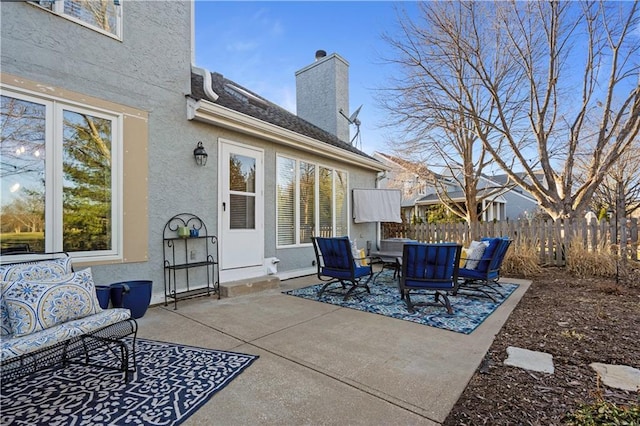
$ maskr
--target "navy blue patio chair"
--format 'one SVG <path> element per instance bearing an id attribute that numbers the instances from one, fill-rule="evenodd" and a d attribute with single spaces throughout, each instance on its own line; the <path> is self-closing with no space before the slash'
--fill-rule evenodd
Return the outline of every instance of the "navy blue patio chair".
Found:
<path id="1" fill-rule="evenodd" d="M 373 276 L 373 271 L 371 265 L 366 265 L 362 266 L 360 263 L 361 259 L 354 259 L 349 238 L 345 237 L 326 238 L 320 237 L 312 237 L 316 260 L 318 278 L 323 281 L 327 281 L 318 292 L 318 297 L 322 295 L 330 285 L 340 283 L 342 290 L 339 294 L 344 294 L 344 301 L 358 288 L 364 289 L 370 294 L 370 289 L 368 285 Z M 339 291 L 331 290 L 333 294 Z"/>
<path id="2" fill-rule="evenodd" d="M 415 313 L 415 306 L 426 306 L 440 305 L 444 306 L 449 314 L 454 313 L 447 293 L 456 291 L 458 284 L 458 273 L 459 263 L 462 245 L 454 243 L 429 244 L 419 243 L 408 243 L 403 246 L 402 269 L 400 280 L 400 292 L 410 313 Z M 429 298 L 434 297 L 433 302 L 412 302 L 411 297 L 412 292 L 415 295 L 425 295 Z"/>
<path id="3" fill-rule="evenodd" d="M 504 296 L 498 289 L 501 287 L 499 283 L 501 266 L 512 240 L 498 237 L 499 238 L 482 238 L 481 241 L 488 243 L 486 248 L 476 267 L 473 269 L 463 267 L 459 269 L 459 277 L 460 281 L 459 290 L 461 294 L 472 295 L 489 298 L 495 302 L 495 296 Z"/>

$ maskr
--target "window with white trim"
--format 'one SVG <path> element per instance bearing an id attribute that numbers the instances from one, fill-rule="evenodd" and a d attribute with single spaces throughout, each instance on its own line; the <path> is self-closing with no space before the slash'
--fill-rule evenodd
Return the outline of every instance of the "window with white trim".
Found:
<path id="1" fill-rule="evenodd" d="M 121 40 L 122 26 L 122 9 L 120 0 L 35 0 L 31 2 L 52 12 L 83 25 L 114 36 Z"/>
<path id="2" fill-rule="evenodd" d="M 314 163 L 283 156 L 277 156 L 277 225 L 276 238 L 278 247 L 311 243 L 311 236 L 341 236 L 348 235 L 348 176 L 346 172 L 322 166 Z"/>
<path id="3" fill-rule="evenodd" d="M 55 99 L 43 98 L 2 89 L 0 115 L 0 182 L 2 193 L 0 208 L 1 244 L 4 249 L 27 243 L 31 251 L 44 252 L 66 251 L 81 256 L 118 256 L 121 239 L 120 212 L 121 186 L 122 119 L 117 114 Z"/>

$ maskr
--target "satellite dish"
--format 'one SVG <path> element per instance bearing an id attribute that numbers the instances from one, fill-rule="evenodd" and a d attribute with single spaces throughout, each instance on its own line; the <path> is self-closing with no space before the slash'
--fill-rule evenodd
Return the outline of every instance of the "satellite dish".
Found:
<path id="1" fill-rule="evenodd" d="M 348 117 L 344 113 L 342 109 L 339 110 L 340 114 L 344 116 L 348 120 L 349 124 L 354 124 L 356 127 L 356 132 L 354 136 L 350 142 L 352 146 L 355 146 L 358 148 L 358 145 L 361 145 L 360 137 L 360 129 L 361 121 L 357 118 L 363 105 L 361 105 Z M 356 144 L 354 145 L 354 141 Z M 361 150 L 361 146 L 359 147 Z"/>
<path id="2" fill-rule="evenodd" d="M 350 123 L 351 124 L 356 124 L 358 127 L 360 123 L 360 122 L 358 118 L 357 118 L 360 111 L 362 107 L 362 105 L 360 105 L 355 111 L 348 119 L 348 120 Z"/>
<path id="3" fill-rule="evenodd" d="M 356 125 L 356 131 L 354 137 L 350 140 L 351 145 L 357 148 L 361 149 L 361 145 L 360 130 L 361 121 L 358 119 L 358 115 L 363 105 L 360 105 L 355 111 L 348 119 L 350 123 Z"/>

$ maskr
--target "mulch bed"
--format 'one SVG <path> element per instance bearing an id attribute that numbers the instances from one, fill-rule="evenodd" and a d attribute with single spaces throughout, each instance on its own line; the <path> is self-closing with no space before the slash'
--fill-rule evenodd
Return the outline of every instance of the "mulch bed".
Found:
<path id="1" fill-rule="evenodd" d="M 566 414 L 576 411 L 582 403 L 592 403 L 601 399 L 618 404 L 638 406 L 640 402 L 640 392 L 628 392 L 607 387 L 599 382 L 597 374 L 588 365 L 594 362 L 627 365 L 640 369 L 640 268 L 633 263 L 633 269 L 628 269 L 624 277 L 618 279 L 600 278 L 581 279 L 570 275 L 562 268 L 545 268 L 540 275 L 527 278 L 534 281 L 495 339 L 485 358 L 443 425 L 555 425 L 564 423 Z M 553 356 L 555 374 L 548 374 L 529 371 L 503 365 L 508 345 L 549 353 Z"/>

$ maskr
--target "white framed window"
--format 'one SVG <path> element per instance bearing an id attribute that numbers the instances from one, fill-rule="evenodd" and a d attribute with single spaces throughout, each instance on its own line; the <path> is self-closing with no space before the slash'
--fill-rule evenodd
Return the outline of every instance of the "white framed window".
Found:
<path id="1" fill-rule="evenodd" d="M 277 246 L 281 247 L 306 244 L 311 244 L 311 236 L 341 236 L 348 235 L 348 173 L 303 160 L 277 155 L 276 207 L 277 211 L 276 220 L 276 236 Z"/>
<path id="2" fill-rule="evenodd" d="M 416 184 L 418 188 L 418 195 L 423 196 L 427 194 L 427 183 L 419 179 L 416 179 Z"/>
<path id="3" fill-rule="evenodd" d="M 33 0 L 32 3 L 63 17 L 85 26 L 114 37 L 118 39 L 122 39 L 122 9 L 121 0 Z"/>
<path id="4" fill-rule="evenodd" d="M 3 87 L 0 112 L 0 183 L 2 191 L 0 206 L 0 242 L 4 248 L 27 243 L 31 251 L 42 252 L 66 251 L 80 258 L 117 258 L 121 256 L 122 234 L 121 230 L 122 132 L 122 117 L 118 114 L 58 99 L 46 98 L 22 92 L 7 90 Z"/>

